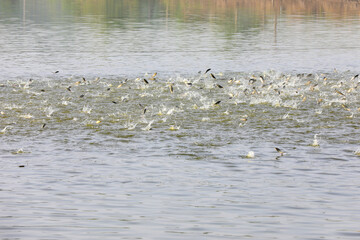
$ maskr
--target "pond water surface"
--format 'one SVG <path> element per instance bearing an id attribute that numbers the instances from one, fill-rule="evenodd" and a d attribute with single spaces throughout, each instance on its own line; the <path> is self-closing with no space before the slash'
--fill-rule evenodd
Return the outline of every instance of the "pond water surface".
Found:
<path id="1" fill-rule="evenodd" d="M 1 0 L 0 8 L 0 239 L 358 239 L 360 235 L 360 136 L 359 132 L 360 96 L 360 4 L 356 1 L 234 1 L 208 0 L 203 1 L 159 0 L 108 1 L 85 0 Z"/>

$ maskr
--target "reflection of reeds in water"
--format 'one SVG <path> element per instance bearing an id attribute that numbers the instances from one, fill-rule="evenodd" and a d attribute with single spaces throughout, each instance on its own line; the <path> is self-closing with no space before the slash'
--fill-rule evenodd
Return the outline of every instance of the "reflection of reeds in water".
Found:
<path id="1" fill-rule="evenodd" d="M 32 1 L 26 2 L 23 7 L 28 13 L 30 19 L 35 15 L 37 21 L 47 21 L 59 17 L 59 15 L 86 16 L 87 21 L 100 23 L 110 27 L 114 25 L 118 27 L 123 27 L 129 22 L 146 22 L 150 19 L 174 19 L 186 22 L 211 22 L 221 26 L 222 31 L 230 33 L 256 28 L 265 24 L 268 20 L 275 22 L 274 29 L 277 30 L 277 20 L 279 15 L 288 18 L 303 16 L 318 16 L 329 19 L 356 18 L 360 17 L 360 0 L 260 0 L 191 0 L 156 0 L 152 1 L 134 0 L 121 0 L 123 1 L 111 0 L 102 1 L 96 0 L 71 0 L 54 1 L 47 5 L 42 5 L 37 1 Z M 0 1 L 0 10 L 8 11 L 12 10 L 8 6 L 9 0 Z M 109 22 L 109 19 L 125 19 L 126 21 L 120 21 Z"/>
<path id="2" fill-rule="evenodd" d="M 254 0 L 200 0 L 195 1 L 173 0 L 162 0 L 161 2 L 168 7 L 170 11 L 176 11 L 180 10 L 184 12 L 184 14 L 190 14 L 195 11 L 200 11 L 206 14 L 218 14 L 222 15 L 226 12 L 233 12 L 237 9 L 241 9 L 260 14 L 277 14 L 281 8 L 282 13 L 289 14 L 303 14 L 307 15 L 318 14 L 336 14 L 340 16 L 349 16 L 360 15 L 360 2 L 357 0 L 280 0 L 264 0 L 260 1 Z"/>
<path id="3" fill-rule="evenodd" d="M 162 17 L 159 13 L 166 12 L 166 17 L 174 17 L 180 19 L 193 19 L 194 16 L 212 19 L 208 16 L 216 15 L 220 19 L 235 15 L 237 11 L 248 14 L 253 13 L 259 16 L 276 14 L 280 12 L 287 14 L 297 14 L 304 15 L 323 14 L 336 15 L 337 17 L 356 16 L 360 16 L 360 0 L 260 0 L 191 0 L 157 0 L 153 1 L 131 0 L 124 0 L 120 1 L 114 0 L 101 1 L 97 0 L 63 0 L 60 5 L 54 1 L 45 7 L 48 17 L 52 15 L 57 16 L 60 7 L 61 11 L 68 12 L 77 16 L 94 15 L 100 16 L 123 17 L 125 16 L 137 20 Z M 43 14 L 37 10 L 40 4 L 35 1 L 26 2 L 27 11 Z M 0 5 L 6 9 L 8 0 L 4 0 Z"/>

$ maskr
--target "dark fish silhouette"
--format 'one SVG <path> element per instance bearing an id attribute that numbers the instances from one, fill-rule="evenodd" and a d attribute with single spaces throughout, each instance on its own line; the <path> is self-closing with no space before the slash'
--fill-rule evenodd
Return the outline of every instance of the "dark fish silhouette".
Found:
<path id="1" fill-rule="evenodd" d="M 284 154 L 284 152 L 280 149 L 276 147 L 275 146 L 275 150 L 279 153 L 280 153 L 280 156 L 283 156 Z"/>
<path id="2" fill-rule="evenodd" d="M 250 85 L 251 84 L 252 84 L 256 82 L 256 79 L 252 78 L 249 80 Z"/>
<path id="3" fill-rule="evenodd" d="M 343 96 L 345 96 L 343 93 L 335 89 L 335 92 Z"/>

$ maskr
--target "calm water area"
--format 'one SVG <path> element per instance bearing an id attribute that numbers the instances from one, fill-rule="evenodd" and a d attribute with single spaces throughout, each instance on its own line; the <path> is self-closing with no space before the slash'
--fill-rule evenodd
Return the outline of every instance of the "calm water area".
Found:
<path id="1" fill-rule="evenodd" d="M 192 0 L 0 0 L 0 240 L 26 239 L 229 239 L 360 239 L 360 73 L 360 1 L 316 0 Z"/>

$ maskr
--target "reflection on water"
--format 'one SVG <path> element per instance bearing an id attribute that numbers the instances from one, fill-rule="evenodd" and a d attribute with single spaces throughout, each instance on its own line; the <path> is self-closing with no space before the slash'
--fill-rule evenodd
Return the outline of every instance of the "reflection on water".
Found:
<path id="1" fill-rule="evenodd" d="M 3 17 L 12 16 L 22 13 L 31 18 L 46 19 L 48 20 L 57 18 L 63 14 L 83 17 L 88 15 L 97 16 L 102 16 L 105 18 L 114 18 L 131 19 L 139 21 L 145 21 L 149 19 L 166 17 L 182 19 L 182 21 L 200 19 L 208 21 L 213 21 L 212 16 L 219 20 L 228 18 L 236 22 L 236 16 L 240 14 L 246 14 L 256 19 L 265 19 L 274 15 L 310 15 L 308 16 L 320 15 L 327 18 L 346 18 L 359 17 L 359 2 L 355 0 L 346 1 L 334 0 L 329 1 L 319 0 L 285 0 L 281 1 L 273 0 L 256 1 L 250 0 L 197 0 L 193 1 L 173 0 L 153 0 L 149 1 L 139 0 L 107 0 L 103 1 L 91 0 L 81 1 L 83 0 L 45 1 L 23 0 L 17 1 L 5 0 L 1 2 L 1 12 Z"/>
<path id="2" fill-rule="evenodd" d="M 0 239 L 294 239 L 357 239 L 360 235 L 359 186 L 358 182 L 360 146 L 359 124 L 360 100 L 359 64 L 360 14 L 358 1 L 254 1 L 208 0 L 200 1 L 162 0 L 1 0 L 0 5 Z"/>
<path id="3" fill-rule="evenodd" d="M 0 2 L 0 43 L 3 47 L 1 55 L 1 78 L 35 75 L 44 76 L 59 69 L 64 74 L 95 75 L 102 73 L 113 75 L 123 75 L 143 73 L 150 71 L 166 72 L 195 73 L 204 68 L 212 67 L 222 71 L 249 71 L 270 69 L 301 72 L 342 70 L 358 71 L 359 63 L 358 57 L 360 33 L 358 2 L 326 1 L 162 1 L 12 1 L 5 0 Z"/>

